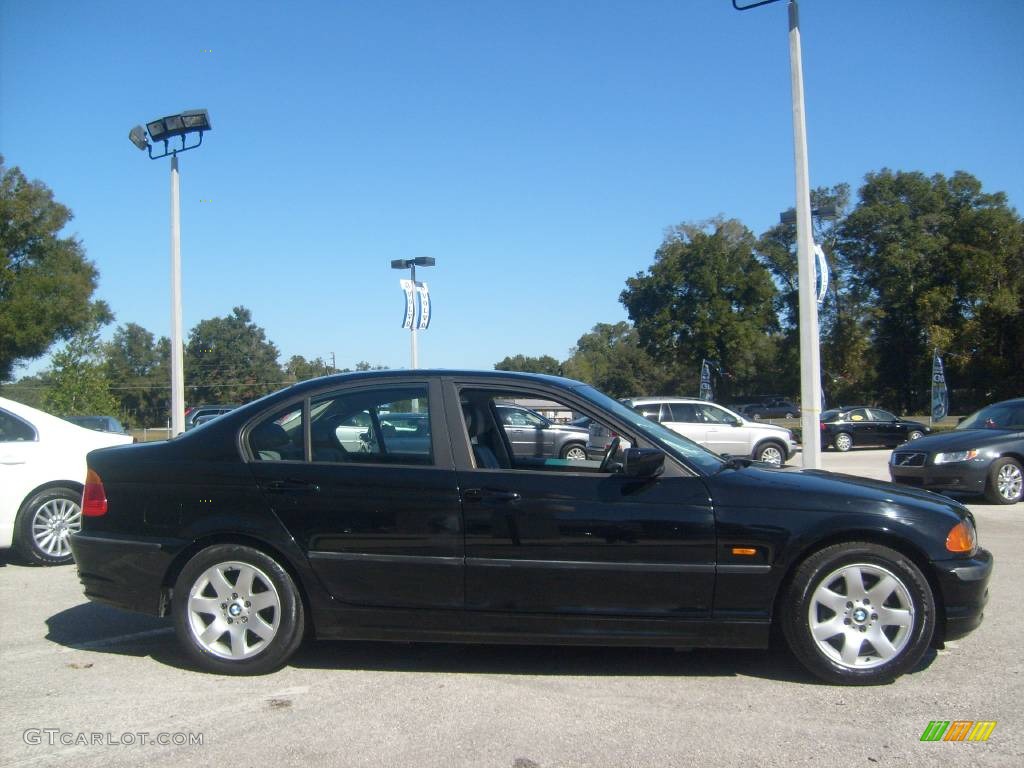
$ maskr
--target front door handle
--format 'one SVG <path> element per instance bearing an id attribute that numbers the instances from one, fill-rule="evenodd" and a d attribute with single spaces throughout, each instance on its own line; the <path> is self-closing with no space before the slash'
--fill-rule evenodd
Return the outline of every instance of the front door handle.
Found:
<path id="1" fill-rule="evenodd" d="M 311 482 L 302 481 L 294 479 L 283 479 L 270 481 L 263 484 L 264 490 L 275 493 L 292 492 L 310 492 L 317 493 L 321 490 L 319 485 Z"/>
<path id="2" fill-rule="evenodd" d="M 482 503 L 509 503 L 521 500 L 521 496 L 518 492 L 502 490 L 488 489 L 468 489 L 463 492 L 463 497 L 466 501 Z"/>

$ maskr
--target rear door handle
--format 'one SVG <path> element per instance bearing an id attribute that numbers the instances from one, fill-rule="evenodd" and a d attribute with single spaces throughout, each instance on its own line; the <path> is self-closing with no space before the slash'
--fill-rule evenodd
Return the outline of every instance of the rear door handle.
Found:
<path id="1" fill-rule="evenodd" d="M 521 496 L 518 492 L 502 490 L 488 489 L 468 489 L 463 492 L 463 496 L 466 501 L 476 502 L 509 503 L 521 500 Z"/>
<path id="2" fill-rule="evenodd" d="M 320 486 L 314 483 L 292 479 L 285 479 L 283 480 L 275 480 L 264 483 L 263 487 L 266 491 L 275 493 L 292 492 L 309 492 L 318 493 L 320 490 Z"/>

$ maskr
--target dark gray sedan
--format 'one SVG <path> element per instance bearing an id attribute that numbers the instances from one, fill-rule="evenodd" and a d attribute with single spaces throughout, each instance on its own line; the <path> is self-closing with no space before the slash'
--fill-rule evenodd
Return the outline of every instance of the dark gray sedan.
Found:
<path id="1" fill-rule="evenodd" d="M 922 438 L 899 447 L 892 453 L 889 464 L 890 476 L 894 482 L 940 491 L 984 495 L 993 504 L 1012 504 L 1024 500 L 1024 397 L 990 405 L 963 420 L 953 431 Z"/>
<path id="2" fill-rule="evenodd" d="M 588 437 L 588 429 L 566 424 L 560 424 L 553 422 L 531 409 L 509 403 L 495 405 L 501 423 L 516 456 L 529 457 L 559 458 L 573 460 L 587 460 L 586 445 Z"/>

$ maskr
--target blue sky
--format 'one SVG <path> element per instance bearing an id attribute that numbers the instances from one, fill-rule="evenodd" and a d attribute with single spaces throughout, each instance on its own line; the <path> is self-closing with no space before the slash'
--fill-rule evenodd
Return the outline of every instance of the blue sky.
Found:
<path id="1" fill-rule="evenodd" d="M 177 5 L 94 1 L 0 0 L 0 149 L 7 163 L 46 183 L 76 215 L 66 233 L 78 236 L 102 275 L 98 295 L 110 303 L 118 323 L 137 322 L 160 336 L 169 334 L 169 160 L 152 162 L 126 139 L 132 125 L 189 108 L 208 108 L 214 127 L 199 150 L 181 155 L 184 329 L 245 304 L 283 355 L 335 356 L 341 368 L 363 360 L 392 367 L 409 366 L 408 333 L 399 327 L 404 301 L 389 260 L 433 255 L 438 265 L 418 274 L 430 284 L 434 313 L 431 329 L 419 336 L 422 366 L 487 368 L 511 353 L 564 357 L 593 324 L 626 319 L 618 298 L 626 278 L 648 267 L 667 227 L 724 214 L 762 233 L 794 199 L 786 3 L 738 14 L 727 0 L 381 0 L 318 2 L 201 1 Z M 1024 194 L 1024 3 L 1017 0 L 802 0 L 801 7 L 811 185 L 860 184 L 865 173 L 885 167 L 945 174 L 966 169 L 1020 210 Z"/>

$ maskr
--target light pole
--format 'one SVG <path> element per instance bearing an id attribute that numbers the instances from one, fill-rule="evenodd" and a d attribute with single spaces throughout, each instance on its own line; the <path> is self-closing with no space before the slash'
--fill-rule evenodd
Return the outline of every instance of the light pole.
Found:
<path id="1" fill-rule="evenodd" d="M 411 269 L 411 278 L 407 285 L 403 285 L 406 295 L 406 313 L 403 327 L 408 327 L 411 332 L 411 364 L 412 370 L 418 368 L 417 332 L 418 327 L 425 330 L 429 324 L 430 311 L 428 295 L 425 284 L 419 284 L 416 280 L 416 266 L 426 267 L 435 265 L 436 261 L 434 257 L 417 257 L 413 259 L 391 260 L 391 269 Z M 420 308 L 419 318 L 416 317 L 415 304 L 419 294 Z"/>
<path id="2" fill-rule="evenodd" d="M 154 120 L 146 124 L 146 129 L 136 125 L 129 133 L 129 139 L 141 150 L 147 150 L 151 159 L 160 159 L 169 155 L 172 157 L 170 182 L 171 256 L 171 426 L 172 437 L 184 432 L 184 395 L 180 242 L 180 208 L 179 175 L 177 153 L 200 147 L 204 132 L 212 129 L 207 110 L 188 110 L 188 111 Z M 163 154 L 154 155 L 151 142 L 164 141 Z M 198 133 L 198 141 L 190 146 L 186 146 L 186 136 L 191 133 Z M 170 139 L 180 136 L 181 148 L 170 148 Z"/>
<path id="3" fill-rule="evenodd" d="M 801 367 L 802 460 L 804 468 L 821 468 L 821 449 L 819 427 L 821 408 L 820 349 L 819 327 L 815 289 L 815 258 L 812 245 L 811 214 L 803 81 L 802 57 L 798 6 L 796 0 L 789 0 L 788 9 L 796 195 L 795 207 L 797 235 L 800 357 Z M 737 0 L 731 0 L 735 9 L 743 11 L 780 1 L 778 0 L 760 0 L 741 6 Z"/>

